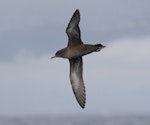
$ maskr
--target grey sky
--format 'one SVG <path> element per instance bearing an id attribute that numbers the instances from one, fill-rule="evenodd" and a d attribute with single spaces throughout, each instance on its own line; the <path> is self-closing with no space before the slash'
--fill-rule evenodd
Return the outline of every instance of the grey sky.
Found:
<path id="1" fill-rule="evenodd" d="M 0 13 L 1 17 L 0 24 L 0 61 L 5 60 L 12 59 L 20 50 L 25 49 L 32 52 L 33 54 L 38 55 L 45 53 L 49 53 L 55 51 L 55 47 L 60 48 L 65 45 L 67 41 L 67 37 L 65 31 L 67 25 L 72 15 L 76 8 L 80 9 L 81 13 L 81 19 L 80 26 L 82 30 L 82 37 L 83 41 L 90 42 L 106 42 L 111 41 L 114 39 L 127 36 L 146 35 L 150 33 L 150 17 L 149 0 L 124 0 L 120 1 L 120 0 L 107 1 L 103 0 L 99 1 L 98 0 L 92 1 L 85 1 L 87 2 L 77 0 L 73 2 L 69 0 L 42 0 L 44 1 L 36 0 L 21 0 L 23 1 L 15 0 L 14 1 L 8 0 L 2 0 L 0 3 Z"/>
<path id="2" fill-rule="evenodd" d="M 150 93 L 150 80 L 149 76 L 150 72 L 150 41 L 150 8 L 149 10 L 150 0 L 108 0 L 81 1 L 59 0 L 20 0 L 0 0 L 0 7 L 0 74 L 0 115 L 31 114 L 69 114 L 77 113 L 82 114 L 96 113 L 100 114 L 107 113 L 150 113 L 150 101 L 148 100 Z M 59 59 L 50 60 L 49 57 L 53 55 L 57 50 L 67 45 L 67 36 L 65 32 L 66 27 L 73 13 L 78 8 L 81 14 L 81 20 L 80 24 L 82 39 L 87 43 L 101 43 L 107 46 L 106 48 L 99 53 L 94 54 L 84 57 L 84 79 L 87 91 L 87 105 L 85 110 L 81 110 L 77 103 L 73 94 L 69 80 L 69 64 L 67 60 Z M 59 74 L 59 78 L 55 77 Z"/>

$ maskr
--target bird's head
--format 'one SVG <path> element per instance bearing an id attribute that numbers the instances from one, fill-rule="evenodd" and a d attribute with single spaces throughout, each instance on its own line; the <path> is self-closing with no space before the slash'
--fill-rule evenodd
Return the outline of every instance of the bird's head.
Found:
<path id="1" fill-rule="evenodd" d="M 63 49 L 58 51 L 54 54 L 56 55 L 50 58 L 52 59 L 56 57 L 63 57 L 64 53 Z"/>

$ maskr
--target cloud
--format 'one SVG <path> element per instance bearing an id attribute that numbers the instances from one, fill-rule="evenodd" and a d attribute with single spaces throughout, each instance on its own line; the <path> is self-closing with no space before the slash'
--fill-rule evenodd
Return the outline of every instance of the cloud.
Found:
<path id="1" fill-rule="evenodd" d="M 150 79 L 149 80 L 148 75 L 150 71 L 150 67 L 148 66 L 150 62 L 150 43 L 148 42 L 150 39 L 149 37 L 139 37 L 137 38 L 124 38 L 112 41 L 113 42 L 105 46 L 107 46 L 101 53 L 97 54 L 91 55 L 88 57 L 86 57 L 86 59 L 85 64 L 86 62 L 88 66 L 88 70 L 95 72 L 99 72 L 101 74 L 95 74 L 93 75 L 98 75 L 97 77 L 103 76 L 101 77 L 105 78 L 112 78 L 112 81 L 115 78 L 121 82 L 113 83 L 116 84 L 120 86 L 132 86 L 132 84 L 134 88 L 138 87 L 138 83 L 140 85 L 148 83 Z M 145 81 L 147 78 L 147 82 L 143 83 L 144 82 L 140 82 L 141 80 Z M 112 84 L 112 82 L 111 82 L 107 82 L 108 84 Z M 121 83 L 125 83 L 124 82 L 126 81 L 125 85 Z M 132 92 L 132 90 L 130 87 L 129 90 L 130 88 Z M 94 65 L 94 67 L 91 66 Z M 132 80 L 131 81 L 131 82 L 128 81 Z"/>
<path id="2" fill-rule="evenodd" d="M 150 102 L 148 99 L 150 94 L 149 76 L 150 72 L 150 41 L 150 36 L 145 37 L 131 38 L 124 38 L 115 40 L 111 43 L 106 45 L 107 47 L 98 53 L 94 53 L 90 55 L 84 57 L 84 81 L 86 86 L 87 94 L 87 100 L 86 109 L 83 113 L 96 113 L 113 112 L 126 113 L 130 112 L 135 113 L 141 113 L 150 112 L 149 108 Z M 81 112 L 79 107 L 72 92 L 70 83 L 69 78 L 69 65 L 68 60 L 65 60 L 57 58 L 52 60 L 48 58 L 53 54 L 46 54 L 39 56 L 35 56 L 25 50 L 24 50 L 19 53 L 16 56 L 11 62 L 0 62 L 0 95 L 1 103 L 0 107 L 1 111 L 1 114 L 34 114 L 39 113 L 58 114 L 73 113 L 77 113 Z"/>

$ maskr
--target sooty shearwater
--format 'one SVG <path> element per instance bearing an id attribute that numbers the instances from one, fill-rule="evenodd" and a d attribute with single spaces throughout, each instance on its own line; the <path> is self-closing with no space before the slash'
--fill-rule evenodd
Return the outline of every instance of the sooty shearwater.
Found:
<path id="1" fill-rule="evenodd" d="M 96 52 L 99 51 L 105 47 L 101 44 L 92 45 L 90 44 L 84 44 L 81 39 L 80 28 L 79 30 L 80 13 L 78 9 L 74 12 L 74 13 L 66 29 L 66 32 L 68 36 L 68 45 L 67 47 L 60 50 L 56 52 L 55 56 L 50 58 L 58 57 L 65 58 L 69 59 L 70 65 L 70 80 L 74 94 L 80 106 L 83 108 L 85 107 L 86 97 L 85 88 L 83 80 L 82 71 L 83 71 L 83 67 L 82 56 L 83 56 L 96 51 Z"/>

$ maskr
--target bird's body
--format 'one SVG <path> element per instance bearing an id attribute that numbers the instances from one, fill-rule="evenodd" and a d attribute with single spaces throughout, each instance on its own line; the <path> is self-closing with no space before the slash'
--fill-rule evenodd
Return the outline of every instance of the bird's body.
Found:
<path id="1" fill-rule="evenodd" d="M 82 56 L 86 55 L 95 51 L 99 51 L 103 48 L 106 47 L 100 44 L 93 45 L 89 44 L 84 44 L 81 39 L 81 35 L 79 27 L 80 15 L 79 10 L 76 10 L 71 19 L 69 23 L 67 29 L 66 27 L 66 32 L 68 36 L 68 45 L 67 47 L 60 50 L 56 52 L 55 56 L 53 57 L 58 57 L 65 58 L 69 59 L 70 65 L 70 80 L 72 87 L 73 91 L 78 102 L 81 107 L 83 108 L 85 107 L 86 97 L 85 88 L 83 80 L 82 71 L 83 73 L 83 65 Z"/>
<path id="2" fill-rule="evenodd" d="M 80 57 L 86 55 L 95 51 L 98 51 L 100 45 L 99 44 L 95 45 L 85 44 L 79 44 L 81 45 L 70 46 L 62 49 L 57 52 L 61 54 L 60 55 L 61 58 L 68 58 L 68 59 Z M 58 58 L 59 56 L 59 55 L 57 56 Z"/>

